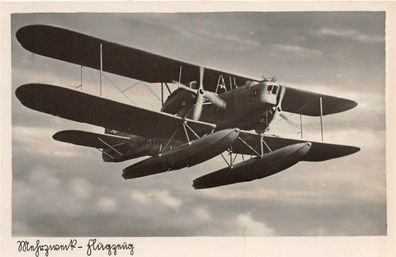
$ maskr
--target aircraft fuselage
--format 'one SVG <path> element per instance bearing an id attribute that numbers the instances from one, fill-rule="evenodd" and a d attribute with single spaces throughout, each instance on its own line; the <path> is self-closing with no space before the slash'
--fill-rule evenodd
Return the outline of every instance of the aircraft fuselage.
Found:
<path id="1" fill-rule="evenodd" d="M 240 87 L 222 93 L 218 95 L 226 104 L 225 109 L 212 104 L 205 104 L 202 113 L 200 120 L 207 122 L 217 124 L 216 130 L 221 130 L 231 128 L 237 128 L 245 130 L 250 130 L 254 129 L 259 132 L 264 132 L 272 120 L 275 114 L 274 107 L 278 104 L 281 86 L 276 84 L 260 83 L 255 84 L 255 85 Z M 122 133 L 112 133 L 106 129 L 106 133 L 127 136 L 131 138 L 130 147 L 130 153 L 124 156 L 124 158 L 111 159 L 103 154 L 104 161 L 121 161 L 125 159 L 134 158 L 144 155 L 151 155 L 158 152 L 161 144 L 166 143 L 167 139 L 163 142 L 156 140 L 129 135 Z M 189 112 L 193 108 L 192 103 L 196 100 L 192 98 L 188 99 L 191 95 L 184 91 L 174 92 L 173 96 L 168 97 L 166 104 L 168 104 L 166 111 L 173 114 L 177 114 L 181 116 L 186 115 L 189 117 Z M 190 104 L 185 104 L 186 100 Z"/>
<path id="2" fill-rule="evenodd" d="M 212 104 L 204 105 L 203 112 L 200 120 L 216 124 L 218 129 L 233 128 L 238 128 L 246 130 L 250 130 L 254 129 L 263 132 L 268 126 L 272 120 L 275 113 L 274 108 L 278 103 L 281 86 L 274 84 L 257 83 L 259 84 L 237 88 L 223 93 L 218 96 L 225 101 L 227 107 L 221 108 Z"/>

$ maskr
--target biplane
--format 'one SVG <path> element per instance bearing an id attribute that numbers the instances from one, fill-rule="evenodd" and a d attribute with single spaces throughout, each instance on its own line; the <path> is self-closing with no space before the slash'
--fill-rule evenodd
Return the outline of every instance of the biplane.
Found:
<path id="1" fill-rule="evenodd" d="M 278 137 L 267 133 L 268 128 L 272 121 L 286 112 L 304 116 L 320 117 L 321 125 L 323 116 L 342 112 L 358 106 L 355 101 L 333 96 L 306 91 L 281 85 L 274 79 L 254 79 L 173 59 L 138 49 L 110 42 L 64 28 L 42 25 L 31 25 L 20 28 L 15 35 L 22 47 L 33 53 L 78 65 L 99 70 L 101 87 L 102 71 L 161 86 L 162 107 L 160 111 L 154 111 L 115 101 L 74 89 L 53 85 L 34 83 L 19 86 L 16 90 L 16 96 L 24 106 L 42 112 L 75 121 L 103 127 L 105 133 L 94 133 L 86 131 L 68 130 L 58 132 L 53 135 L 54 140 L 97 149 L 102 152 L 102 159 L 106 162 L 120 162 L 144 156 L 148 157 L 125 168 L 122 175 L 126 180 L 185 168 L 204 162 L 218 155 L 222 156 L 225 162 L 225 168 L 203 175 L 193 181 L 193 188 L 198 189 L 214 187 L 260 179 L 282 171 L 301 161 L 319 162 L 348 155 L 361 150 L 357 147 L 323 142 L 323 128 L 321 142 Z M 164 99 L 163 92 L 165 87 L 169 92 L 168 98 Z M 238 155 L 243 157 L 239 163 L 234 162 Z M 173 91 L 167 85 L 176 85 Z"/>

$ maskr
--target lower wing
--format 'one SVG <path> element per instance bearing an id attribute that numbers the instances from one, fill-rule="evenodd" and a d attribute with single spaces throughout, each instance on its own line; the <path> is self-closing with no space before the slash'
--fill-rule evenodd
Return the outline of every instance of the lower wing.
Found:
<path id="1" fill-rule="evenodd" d="M 193 131 L 200 136 L 209 132 L 216 127 L 214 124 L 182 118 L 168 113 L 152 111 L 103 98 L 78 91 L 56 86 L 43 84 L 25 84 L 16 89 L 16 95 L 23 105 L 35 110 L 79 122 L 89 123 L 90 124 L 120 131 L 130 134 L 150 138 L 168 139 L 173 135 L 175 139 L 185 139 L 185 133 L 182 126 L 186 122 Z"/>

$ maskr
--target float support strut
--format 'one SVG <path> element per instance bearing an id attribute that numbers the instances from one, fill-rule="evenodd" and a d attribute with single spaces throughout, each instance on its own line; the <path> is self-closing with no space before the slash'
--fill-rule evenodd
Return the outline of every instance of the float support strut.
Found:
<path id="1" fill-rule="evenodd" d="M 300 113 L 300 131 L 301 139 L 303 139 L 303 130 L 302 117 L 302 113 Z"/>

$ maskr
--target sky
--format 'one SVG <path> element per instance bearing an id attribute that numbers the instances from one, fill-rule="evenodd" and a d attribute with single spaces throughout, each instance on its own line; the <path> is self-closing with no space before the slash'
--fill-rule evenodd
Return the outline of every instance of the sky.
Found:
<path id="1" fill-rule="evenodd" d="M 76 129 L 102 133 L 103 128 L 61 119 L 26 108 L 12 94 L 12 232 L 14 236 L 284 236 L 333 236 L 386 235 L 385 110 L 385 14 L 381 12 L 306 12 L 236 13 L 110 14 L 13 14 L 12 19 L 12 93 L 20 85 L 34 82 L 51 84 L 74 88 L 80 84 L 80 66 L 33 54 L 22 48 L 15 38 L 16 31 L 25 25 L 44 24 L 63 27 L 114 42 L 152 52 L 176 59 L 259 79 L 263 76 L 276 76 L 280 84 L 351 99 L 360 103 L 357 107 L 347 112 L 324 117 L 324 138 L 326 142 L 341 143 L 360 147 L 362 151 L 346 157 L 317 163 L 302 162 L 278 174 L 256 181 L 203 190 L 195 190 L 192 186 L 193 179 L 226 166 L 220 157 L 190 168 L 133 180 L 125 180 L 121 177 L 122 169 L 132 164 L 135 160 L 115 164 L 102 162 L 100 153 L 96 150 L 54 141 L 51 136 L 59 130 Z M 105 73 L 103 93 L 105 97 L 155 110 L 160 109 L 159 86 Z M 99 72 L 85 67 L 83 74 L 83 91 L 98 95 Z M 271 127 L 270 134 L 299 138 L 298 127 L 277 119 Z M 304 117 L 304 139 L 320 141 L 319 120 Z M 119 91 L 131 86 L 135 85 L 123 95 Z M 297 124 L 299 117 L 289 116 Z"/>

